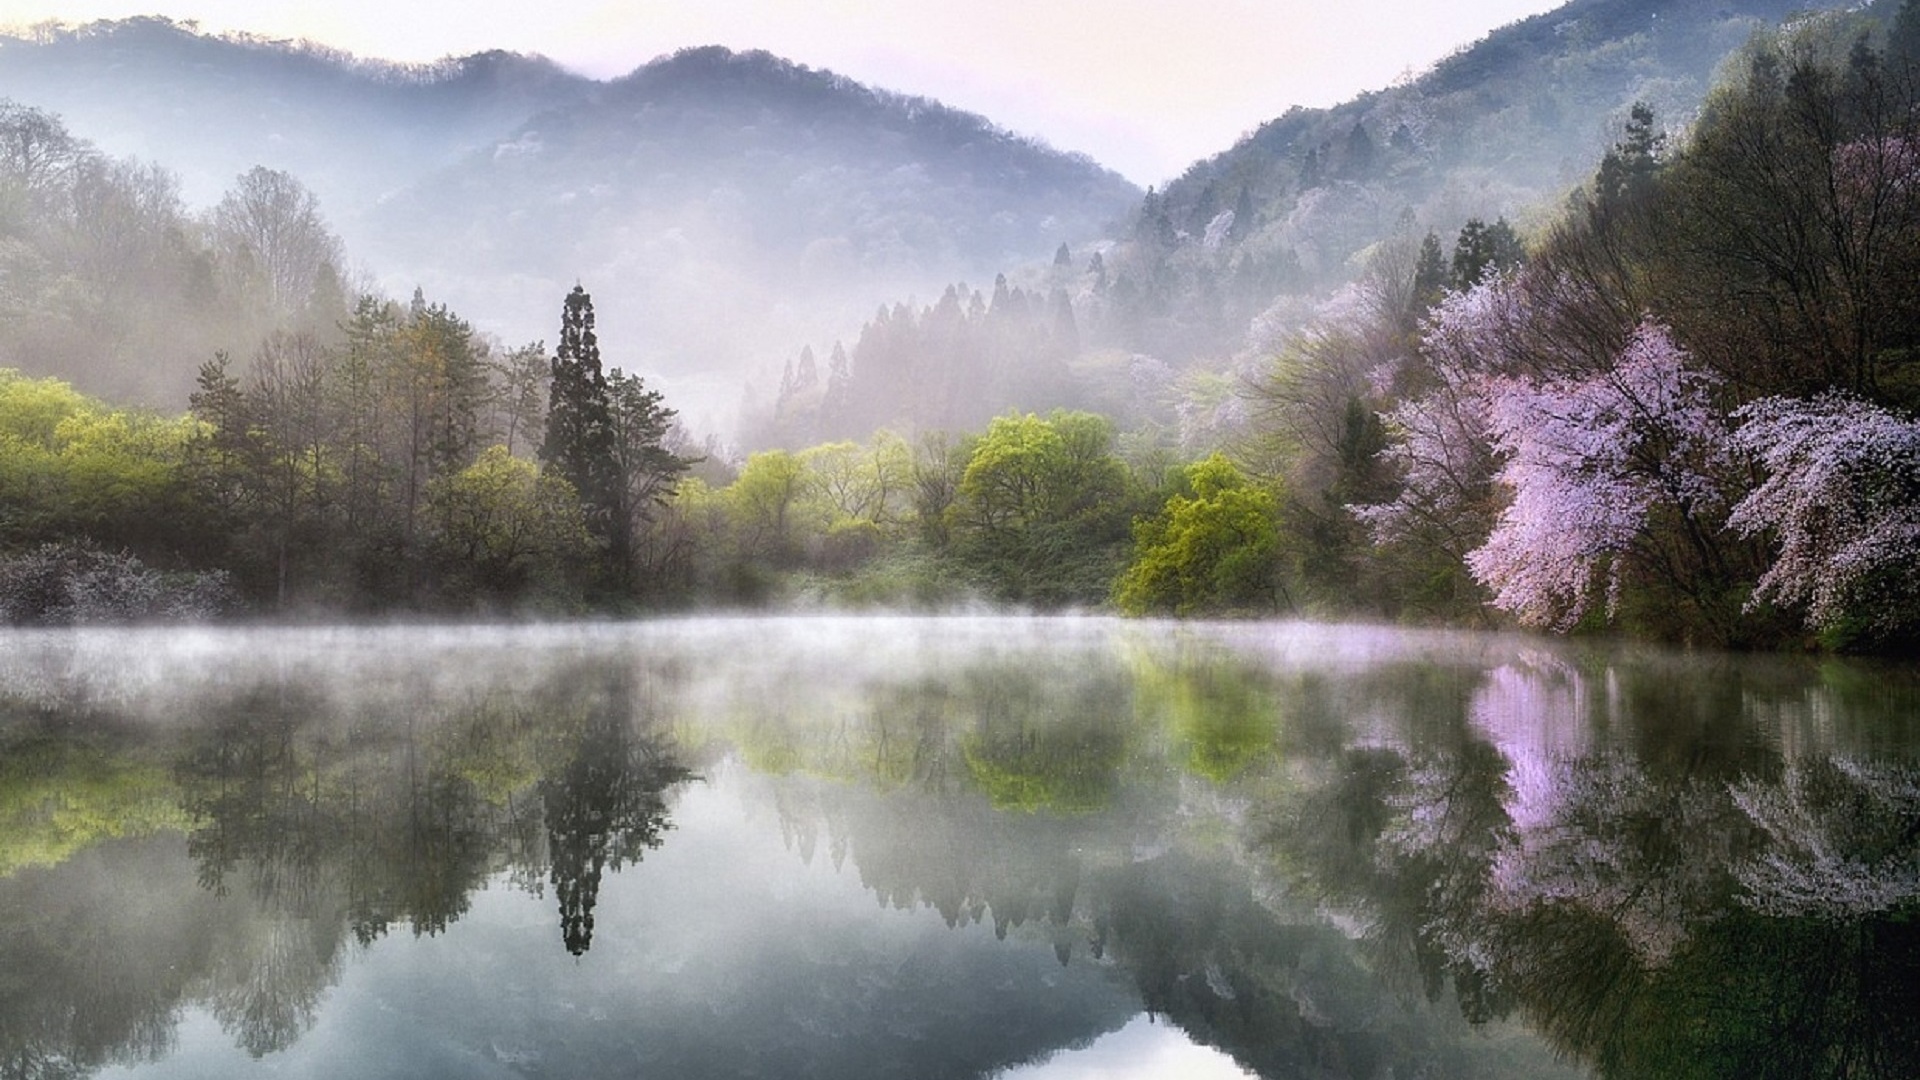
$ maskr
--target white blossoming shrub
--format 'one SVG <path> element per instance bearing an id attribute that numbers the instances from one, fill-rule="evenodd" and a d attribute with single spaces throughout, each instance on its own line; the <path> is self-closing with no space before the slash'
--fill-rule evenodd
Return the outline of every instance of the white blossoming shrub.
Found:
<path id="1" fill-rule="evenodd" d="M 237 609 L 237 596 L 225 572 L 164 574 L 147 567 L 133 554 L 105 552 L 83 543 L 51 543 L 24 554 L 0 559 L 0 625 L 77 625 L 210 619 Z"/>
<path id="2" fill-rule="evenodd" d="M 1736 412 L 1740 425 L 1734 441 L 1764 469 L 1765 479 L 1734 507 L 1728 524 L 1745 535 L 1769 534 L 1778 541 L 1778 556 L 1757 583 L 1752 602 L 1803 608 L 1808 627 L 1829 636 L 1833 644 L 1871 644 L 1920 633 L 1920 423 L 1838 391 L 1810 399 L 1766 398 Z"/>

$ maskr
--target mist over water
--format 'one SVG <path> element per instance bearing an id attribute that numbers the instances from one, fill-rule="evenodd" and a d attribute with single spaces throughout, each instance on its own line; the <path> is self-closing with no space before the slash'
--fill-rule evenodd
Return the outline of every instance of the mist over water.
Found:
<path id="1" fill-rule="evenodd" d="M 1736 1062 L 1771 1055 L 1802 1069 L 1851 1053 L 1892 1077 L 1914 1060 L 1894 1014 L 1910 1007 L 1916 769 L 1915 680 L 1898 669 L 1548 644 L 1532 638 L 1297 623 L 1174 624 L 1085 618 L 816 616 L 525 626 L 46 631 L 0 636 L 0 914 L 5 920 L 0 1046 L 8 1060 L 65 1061 L 80 1075 L 497 1075 L 1076 1076 L 1163 1061 L 1207 1075 L 1295 1075 L 1307 1062 L 1344 1061 L 1331 1075 L 1372 1076 L 1425 1064 L 1442 1076 L 1632 1075 L 1684 1053 Z M 1836 982 L 1752 956 L 1857 954 Z M 1788 1006 L 1826 1018 L 1791 1038 L 1738 1017 Z M 1704 1006 L 1730 980 L 1744 990 L 1726 1007 Z"/>

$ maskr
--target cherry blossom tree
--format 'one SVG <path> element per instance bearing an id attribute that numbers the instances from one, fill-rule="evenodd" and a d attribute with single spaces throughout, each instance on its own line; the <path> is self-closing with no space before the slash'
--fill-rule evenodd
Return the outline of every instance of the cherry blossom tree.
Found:
<path id="1" fill-rule="evenodd" d="M 1663 326 L 1644 320 L 1611 369 L 1588 376 L 1539 382 L 1523 377 L 1495 377 L 1487 390 L 1487 417 L 1493 448 L 1503 461 L 1496 479 L 1512 496 L 1483 544 L 1465 559 L 1476 578 L 1494 592 L 1493 604 L 1530 625 L 1561 631 L 1571 629 L 1604 596 L 1609 619 L 1615 614 L 1629 572 L 1650 571 L 1688 592 L 1697 578 L 1723 575 L 1710 515 L 1723 506 L 1732 462 L 1725 422 L 1710 400 L 1717 380 L 1695 367 Z"/>
<path id="2" fill-rule="evenodd" d="M 1749 607 L 1768 602 L 1803 608 L 1809 628 L 1825 631 L 1851 630 L 1875 638 L 1911 631 L 1920 620 L 1920 423 L 1841 392 L 1831 392 L 1811 399 L 1765 398 L 1740 409 L 1735 443 L 1759 462 L 1767 477 L 1733 508 L 1728 524 L 1743 535 L 1772 534 L 1779 543 L 1779 555 L 1757 583 Z"/>
<path id="3" fill-rule="evenodd" d="M 1356 516 L 1369 527 L 1376 545 L 1404 544 L 1434 550 L 1458 561 L 1484 540 L 1492 520 L 1494 461 L 1489 435 L 1487 390 L 1491 373 L 1504 367 L 1527 315 L 1510 277 L 1494 277 L 1463 292 L 1447 293 L 1426 319 L 1422 341 L 1425 364 L 1398 378 L 1411 385 L 1384 416 L 1392 441 L 1381 456 L 1400 479 L 1400 490 L 1390 502 L 1353 507 Z"/>

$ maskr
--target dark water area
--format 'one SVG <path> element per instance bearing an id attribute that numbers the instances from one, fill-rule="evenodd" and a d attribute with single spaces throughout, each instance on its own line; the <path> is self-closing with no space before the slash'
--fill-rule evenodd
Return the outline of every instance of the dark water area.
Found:
<path id="1" fill-rule="evenodd" d="M 1304 624 L 1178 624 L 1095 619 L 819 618 L 673 620 L 565 627 L 47 631 L 0 633 L 0 1077 L 335 1077 L 1915 1077 L 1920 1068 L 1920 679 L 1912 666 L 1578 645 L 1518 637 Z"/>

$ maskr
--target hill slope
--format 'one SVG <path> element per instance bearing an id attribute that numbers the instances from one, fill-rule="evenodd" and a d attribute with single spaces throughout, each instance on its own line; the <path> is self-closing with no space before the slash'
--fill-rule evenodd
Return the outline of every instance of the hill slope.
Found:
<path id="1" fill-rule="evenodd" d="M 996 268 L 1050 254 L 1060 243 L 1099 235 L 1138 198 L 1137 188 L 1084 158 L 1060 153 L 932 101 L 887 93 L 769 56 L 703 47 L 657 60 L 575 104 L 531 119 L 497 144 L 389 198 L 371 213 L 366 248 L 381 264 L 399 268 L 444 295 L 482 298 L 479 306 L 514 318 L 545 319 L 551 290 L 585 277 L 602 312 L 641 314 L 652 365 L 669 372 L 740 371 L 740 357 L 782 358 L 799 329 L 803 339 L 844 333 L 883 299 L 902 293 L 930 294 L 954 278 L 990 278 Z M 521 312 L 515 296 L 528 294 L 541 306 Z M 529 280 L 551 283 L 528 291 L 509 283 Z"/>
<path id="2" fill-rule="evenodd" d="M 1397 234 L 1435 230 L 1447 244 L 1466 219 L 1508 217 L 1522 226 L 1554 210 L 1562 194 L 1589 179 L 1606 149 L 1619 139 L 1631 106 L 1646 101 L 1667 130 L 1684 128 L 1711 85 L 1716 68 L 1756 31 L 1806 11 L 1807 0 L 1573 0 L 1553 11 L 1512 24 L 1454 53 L 1420 76 L 1328 109 L 1295 109 L 1264 124 L 1231 148 L 1196 164 L 1140 207 L 1119 265 L 1139 299 L 1118 323 L 1130 328 L 1128 345 L 1174 360 L 1230 351 L 1242 345 L 1249 322 L 1279 295 L 1319 293 L 1357 274 L 1365 252 Z"/>

